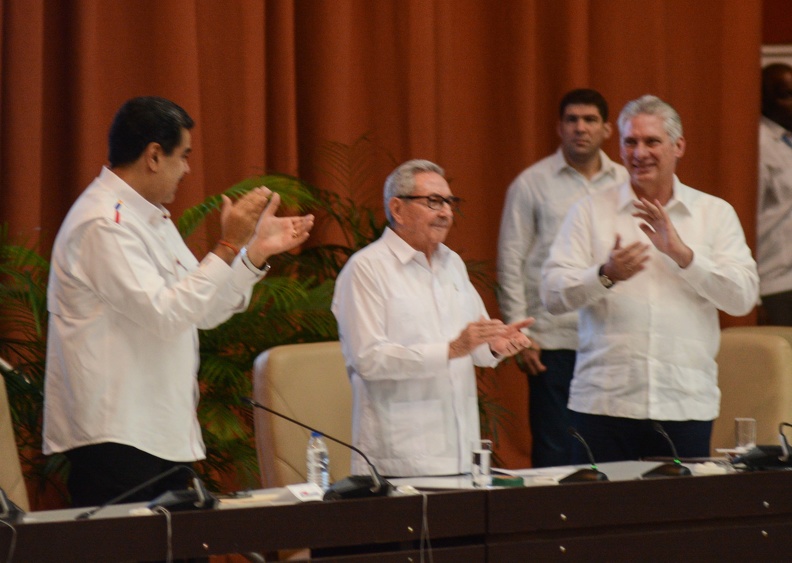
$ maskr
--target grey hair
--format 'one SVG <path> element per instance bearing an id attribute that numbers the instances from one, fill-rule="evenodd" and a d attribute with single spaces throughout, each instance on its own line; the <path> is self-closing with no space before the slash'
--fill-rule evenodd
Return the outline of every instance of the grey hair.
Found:
<path id="1" fill-rule="evenodd" d="M 630 101 L 625 105 L 620 114 L 618 120 L 619 133 L 622 138 L 628 121 L 640 114 L 652 115 L 659 117 L 663 120 L 664 129 L 674 143 L 683 136 L 683 130 L 680 116 L 672 106 L 658 97 L 651 95 L 645 95 L 637 99 Z"/>
<path id="2" fill-rule="evenodd" d="M 394 197 L 407 195 L 411 195 L 414 191 L 415 187 L 415 175 L 424 172 L 433 172 L 445 177 L 444 169 L 438 165 L 430 161 L 421 159 L 412 159 L 400 165 L 386 178 L 383 193 L 385 214 L 389 223 L 393 225 L 393 218 L 389 208 L 389 201 Z"/>

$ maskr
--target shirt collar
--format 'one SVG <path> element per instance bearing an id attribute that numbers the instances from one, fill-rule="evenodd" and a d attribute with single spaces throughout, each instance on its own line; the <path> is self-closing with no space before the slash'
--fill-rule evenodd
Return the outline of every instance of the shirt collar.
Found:
<path id="1" fill-rule="evenodd" d="M 761 121 L 765 127 L 769 129 L 771 133 L 773 138 L 779 140 L 786 134 L 792 134 L 783 127 L 774 121 L 762 115 Z"/>
<path id="2" fill-rule="evenodd" d="M 773 140 L 782 142 L 788 147 L 792 148 L 792 132 L 787 131 L 783 126 L 764 116 L 762 116 L 761 121 L 764 127 L 769 131 L 770 135 Z"/>
<path id="3" fill-rule="evenodd" d="M 112 190 L 118 197 L 122 206 L 127 208 L 150 224 L 155 225 L 159 223 L 164 219 L 170 219 L 170 213 L 167 209 L 160 205 L 155 205 L 144 198 L 133 188 L 107 167 L 103 167 L 99 177 L 101 182 Z"/>
<path id="4" fill-rule="evenodd" d="M 692 206 L 692 198 L 693 194 L 692 189 L 682 184 L 676 175 L 674 175 L 673 186 L 673 193 L 671 198 L 665 206 L 666 210 L 678 208 L 689 213 Z M 638 198 L 628 180 L 618 187 L 618 207 L 619 211 L 623 211 L 628 208 L 632 208 L 633 204 Z"/>
<path id="5" fill-rule="evenodd" d="M 559 146 L 557 150 L 551 157 L 551 163 L 554 175 L 559 175 L 565 171 L 576 173 L 578 173 L 572 166 L 568 164 L 564 156 L 562 148 Z M 599 153 L 601 164 L 601 169 L 594 177 L 596 178 L 602 175 L 609 175 L 615 178 L 616 170 L 615 163 L 610 159 L 604 151 L 600 150 Z"/>
<path id="6" fill-rule="evenodd" d="M 391 251 L 402 264 L 406 264 L 411 261 L 423 257 L 422 262 L 426 260 L 425 254 L 417 250 L 410 245 L 395 232 L 390 227 L 386 227 L 382 236 L 382 240 Z M 440 244 L 433 255 L 433 260 L 440 262 L 444 261 L 451 251 L 446 245 Z"/>

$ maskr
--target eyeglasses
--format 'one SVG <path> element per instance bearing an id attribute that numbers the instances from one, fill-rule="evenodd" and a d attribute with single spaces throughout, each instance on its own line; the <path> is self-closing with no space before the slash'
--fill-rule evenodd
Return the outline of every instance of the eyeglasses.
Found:
<path id="1" fill-rule="evenodd" d="M 452 212 L 459 212 L 460 204 L 463 200 L 461 198 L 454 196 L 444 197 L 435 194 L 433 195 L 424 196 L 412 195 L 400 195 L 395 197 L 400 199 L 411 200 L 425 199 L 427 207 L 433 210 L 438 210 L 442 209 L 443 204 L 447 204 L 451 208 Z"/>

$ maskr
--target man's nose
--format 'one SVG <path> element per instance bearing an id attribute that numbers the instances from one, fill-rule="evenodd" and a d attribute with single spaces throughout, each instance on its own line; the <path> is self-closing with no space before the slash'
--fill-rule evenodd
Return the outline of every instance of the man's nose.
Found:
<path id="1" fill-rule="evenodd" d="M 446 217 L 449 216 L 453 216 L 453 208 L 451 204 L 447 201 L 443 201 L 438 210 L 437 208 L 438 215 Z"/>
<path id="2" fill-rule="evenodd" d="M 643 158 L 648 155 L 648 147 L 643 142 L 638 142 L 634 149 L 634 155 L 638 158 Z"/>

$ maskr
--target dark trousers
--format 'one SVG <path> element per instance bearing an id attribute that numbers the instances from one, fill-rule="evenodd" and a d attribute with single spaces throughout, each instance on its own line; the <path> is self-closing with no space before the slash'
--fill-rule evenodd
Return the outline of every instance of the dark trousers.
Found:
<path id="1" fill-rule="evenodd" d="M 529 419 L 532 437 L 532 447 L 531 458 L 533 467 L 545 467 L 566 465 L 571 463 L 571 454 L 575 440 L 567 433 L 571 423 L 569 410 L 567 406 L 570 386 L 574 371 L 576 352 L 572 350 L 541 350 L 541 361 L 547 367 L 546 371 L 537 375 L 528 375 L 529 397 Z"/>
<path id="2" fill-rule="evenodd" d="M 628 460 L 638 460 L 649 457 L 672 457 L 672 451 L 668 441 L 653 428 L 653 421 L 587 414 L 571 411 L 573 425 L 586 441 L 597 463 Z M 710 441 L 713 423 L 709 421 L 659 421 L 676 448 L 679 456 L 684 458 L 710 457 Z M 589 464 L 589 459 L 584 447 L 578 442 L 573 450 L 572 464 Z"/>
<path id="3" fill-rule="evenodd" d="M 759 317 L 760 324 L 766 325 L 783 326 L 792 326 L 792 291 L 788 291 L 770 295 L 762 296 L 762 304 Z"/>
<path id="4" fill-rule="evenodd" d="M 162 459 L 130 446 L 108 442 L 81 447 L 65 452 L 71 466 L 67 484 L 73 507 L 85 507 L 101 505 L 110 500 L 154 477 L 178 465 L 192 465 Z M 166 491 L 186 489 L 190 476 L 188 470 L 174 472 L 174 473 L 119 502 L 129 503 L 150 501 Z"/>

